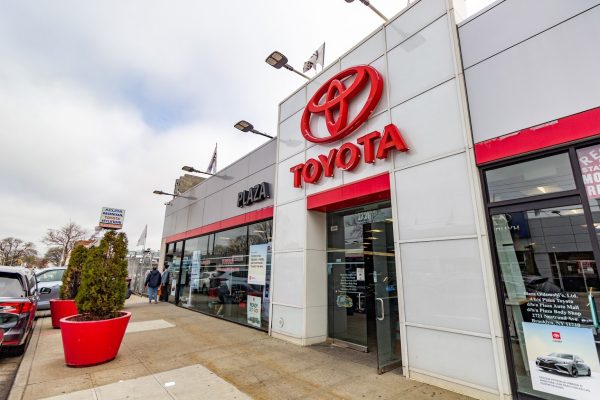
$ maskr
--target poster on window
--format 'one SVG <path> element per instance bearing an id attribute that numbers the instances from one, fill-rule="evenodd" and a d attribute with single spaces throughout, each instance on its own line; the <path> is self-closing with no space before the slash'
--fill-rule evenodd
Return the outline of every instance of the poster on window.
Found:
<path id="1" fill-rule="evenodd" d="M 577 150 L 577 154 L 583 180 L 586 189 L 587 195 L 589 199 L 596 199 L 600 198 L 600 145 L 596 145 Z"/>
<path id="2" fill-rule="evenodd" d="M 248 295 L 247 298 L 247 324 L 260 328 L 261 326 L 261 297 L 254 296 Z"/>
<path id="3" fill-rule="evenodd" d="M 175 296 L 177 284 L 177 280 L 176 279 L 172 279 L 171 286 L 170 294 L 171 296 Z"/>
<path id="4" fill-rule="evenodd" d="M 581 328 L 523 322 L 523 329 L 532 384 L 535 390 L 572 399 L 591 400 L 596 400 L 600 398 L 600 365 L 592 331 L 590 328 Z"/>
<path id="5" fill-rule="evenodd" d="M 271 250 L 271 243 L 265 243 L 267 244 L 254 245 L 250 245 L 248 274 L 248 284 L 262 285 L 266 285 L 267 257 Z"/>
<path id="6" fill-rule="evenodd" d="M 192 257 L 190 277 L 191 279 L 190 286 L 190 290 L 196 291 L 199 289 L 200 277 L 201 253 L 201 251 L 193 251 Z"/>

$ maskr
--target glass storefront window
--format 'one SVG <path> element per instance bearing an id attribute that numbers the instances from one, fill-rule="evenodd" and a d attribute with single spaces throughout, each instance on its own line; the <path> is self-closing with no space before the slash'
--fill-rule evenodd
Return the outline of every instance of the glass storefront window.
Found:
<path id="1" fill-rule="evenodd" d="M 589 204 L 593 220 L 596 234 L 596 240 L 600 240 L 600 145 L 594 145 L 577 150 L 577 157 L 588 203 Z"/>
<path id="2" fill-rule="evenodd" d="M 200 267 L 203 258 L 205 258 L 207 253 L 208 237 L 205 236 L 186 240 L 182 266 L 181 290 L 180 295 L 178 300 L 179 304 L 187 307 L 191 307 L 195 304 L 199 304 L 198 295 L 203 289 L 203 285 L 201 280 Z"/>
<path id="3" fill-rule="evenodd" d="M 269 220 L 186 240 L 182 263 L 179 305 L 236 322 L 253 326 L 264 330 L 268 330 L 270 282 L 272 221 Z M 251 268 L 249 260 L 254 260 Z"/>
<path id="4" fill-rule="evenodd" d="M 494 214 L 492 218 L 495 242 L 503 286 L 513 361 L 519 391 L 549 399 L 579 398 L 574 385 L 583 383 L 572 378 L 580 375 L 587 376 L 600 367 L 598 363 L 598 314 L 594 304 L 600 282 L 596 263 L 581 204 Z M 574 356 L 584 360 L 578 364 L 572 361 Z M 566 360 L 565 354 L 570 354 L 571 361 Z"/>
<path id="5" fill-rule="evenodd" d="M 576 188 L 568 153 L 564 153 L 552 156 L 489 170 L 485 172 L 490 202 L 496 202 L 527 197 L 575 189 Z"/>
<path id="6" fill-rule="evenodd" d="M 600 374 L 600 317 L 596 302 L 599 295 L 600 277 L 598 271 L 600 210 L 600 145 L 594 145 L 547 157 L 485 171 L 486 183 L 491 202 L 507 201 L 499 205 L 490 204 L 490 218 L 507 326 L 508 349 L 518 393 L 545 399 L 597 399 L 600 394 L 600 388 L 593 377 Z M 552 193 L 556 195 L 533 198 L 527 202 L 522 201 L 533 196 Z M 579 172 L 574 170 L 576 156 Z"/>

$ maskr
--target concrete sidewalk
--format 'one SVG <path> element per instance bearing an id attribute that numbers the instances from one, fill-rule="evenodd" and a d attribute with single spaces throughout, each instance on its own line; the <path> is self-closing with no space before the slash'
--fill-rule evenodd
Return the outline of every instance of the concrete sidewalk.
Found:
<path id="1" fill-rule="evenodd" d="M 301 347 L 270 337 L 263 332 L 163 303 L 149 305 L 144 298 L 132 296 L 127 302 L 125 309 L 132 312 L 132 318 L 118 356 L 112 362 L 88 368 L 68 368 L 64 363 L 60 331 L 51 328 L 50 318 L 38 318 L 35 331 L 16 378 L 9 400 L 25 400 L 52 397 L 59 399 L 250 399 L 429 399 L 433 398 L 453 400 L 469 398 L 445 390 L 406 379 L 394 371 L 378 376 L 371 358 L 364 354 L 349 350 L 324 345 Z"/>

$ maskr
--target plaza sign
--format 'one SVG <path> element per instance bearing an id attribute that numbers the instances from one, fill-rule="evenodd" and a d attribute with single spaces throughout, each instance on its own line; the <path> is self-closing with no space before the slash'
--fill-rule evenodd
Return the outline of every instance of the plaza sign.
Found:
<path id="1" fill-rule="evenodd" d="M 263 182 L 243 191 L 238 193 L 237 200 L 237 207 L 243 208 L 244 206 L 248 206 L 266 199 L 271 197 L 269 183 Z"/>

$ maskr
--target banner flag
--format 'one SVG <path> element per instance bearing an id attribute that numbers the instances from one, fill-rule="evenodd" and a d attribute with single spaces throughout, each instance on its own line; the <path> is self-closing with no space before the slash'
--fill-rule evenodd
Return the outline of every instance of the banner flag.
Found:
<path id="1" fill-rule="evenodd" d="M 309 60 L 304 63 L 303 72 L 306 72 L 314 68 L 316 72 L 316 66 L 317 64 L 321 65 L 321 68 L 325 67 L 324 66 L 324 61 L 325 43 L 323 43 L 312 55 L 309 59 Z"/>
<path id="2" fill-rule="evenodd" d="M 215 148 L 209 164 L 207 170 L 208 173 L 215 174 L 217 170 L 217 144 L 215 144 Z"/>
<path id="3" fill-rule="evenodd" d="M 144 246 L 144 248 L 146 243 L 147 229 L 147 225 L 146 225 L 137 243 L 137 246 Z"/>

